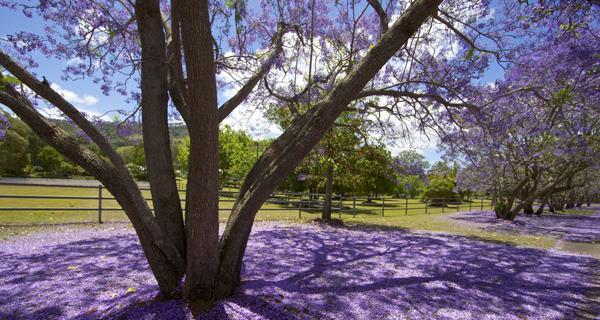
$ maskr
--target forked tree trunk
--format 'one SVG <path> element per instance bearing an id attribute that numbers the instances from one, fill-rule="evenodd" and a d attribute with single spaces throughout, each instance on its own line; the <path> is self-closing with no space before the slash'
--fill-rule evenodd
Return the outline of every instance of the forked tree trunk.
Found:
<path id="1" fill-rule="evenodd" d="M 167 151 L 168 133 L 165 133 L 165 115 L 164 111 L 166 68 L 161 64 L 169 61 L 165 56 L 165 38 L 158 0 L 136 1 L 136 19 L 142 35 L 142 95 L 144 115 L 144 139 L 158 139 L 148 142 L 147 156 L 150 170 L 154 171 L 150 176 L 157 214 L 154 218 L 139 189 L 122 163 L 122 159 L 84 117 L 66 101 L 60 101 L 61 110 L 89 135 L 111 161 L 107 162 L 41 116 L 25 97 L 8 89 L 0 91 L 0 102 L 10 108 L 41 137 L 70 160 L 79 165 L 100 180 L 115 197 L 133 224 L 151 268 L 163 293 L 168 296 L 176 295 L 183 272 L 187 275 L 183 293 L 188 300 L 211 300 L 232 294 L 239 284 L 242 260 L 256 212 L 278 185 L 316 145 L 351 101 L 357 98 L 361 90 L 437 9 L 442 0 L 417 0 L 413 2 L 350 73 L 308 112 L 295 119 L 290 128 L 271 144 L 248 175 L 240 191 L 220 243 L 218 243 L 218 124 L 217 105 L 215 70 L 208 1 L 182 0 L 173 2 L 173 8 L 179 8 L 182 42 L 186 65 L 186 120 L 190 134 L 190 161 L 185 220 L 185 243 L 187 250 L 182 246 L 180 217 L 176 213 L 179 200 L 173 185 L 172 167 L 166 162 L 167 154 L 158 154 Z M 8 70 L 45 99 L 56 105 L 60 95 L 37 81 L 28 84 L 22 73 L 8 68 L 9 61 L 3 59 Z M 160 131 L 156 136 L 149 134 L 152 125 Z"/>
<path id="2" fill-rule="evenodd" d="M 386 32 L 377 43 L 345 78 L 338 83 L 324 98 L 308 111 L 294 120 L 289 128 L 269 146 L 247 176 L 236 200 L 220 243 L 220 260 L 217 292 L 217 296 L 229 296 L 239 284 L 243 256 L 256 213 L 261 205 L 281 182 L 315 146 L 350 102 L 356 98 L 364 87 L 387 62 L 437 9 L 442 0 L 415 0 Z"/>
<path id="3" fill-rule="evenodd" d="M 333 177 L 334 169 L 332 164 L 329 164 L 327 168 L 326 177 L 325 195 L 323 208 L 322 215 L 322 220 L 331 220 L 332 197 L 333 183 Z"/>

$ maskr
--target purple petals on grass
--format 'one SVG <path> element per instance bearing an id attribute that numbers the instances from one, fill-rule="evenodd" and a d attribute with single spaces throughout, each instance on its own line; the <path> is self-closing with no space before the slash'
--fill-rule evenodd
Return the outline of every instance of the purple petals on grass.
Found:
<path id="1" fill-rule="evenodd" d="M 594 269 L 598 269 L 598 260 L 586 257 L 479 241 L 459 236 L 383 230 L 342 229 L 307 225 L 284 225 L 273 223 L 262 223 L 255 226 L 247 251 L 242 278 L 242 288 L 232 297 L 219 301 L 207 314 L 193 316 L 183 302 L 157 300 L 158 289 L 133 232 L 127 228 L 74 230 L 66 232 L 42 233 L 10 239 L 0 243 L 0 318 L 17 319 L 115 319 L 450 319 L 550 319 L 575 318 L 578 311 L 595 312 L 586 297 L 590 290 L 596 289 Z"/>

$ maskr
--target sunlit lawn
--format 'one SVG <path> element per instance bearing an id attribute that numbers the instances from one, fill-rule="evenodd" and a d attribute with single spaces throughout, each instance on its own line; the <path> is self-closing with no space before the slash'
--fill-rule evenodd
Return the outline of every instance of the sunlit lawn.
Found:
<path id="1" fill-rule="evenodd" d="M 485 239 L 538 247 L 551 247 L 556 241 L 550 238 L 481 231 L 466 224 L 457 223 L 442 218 L 448 214 L 459 211 L 489 210 L 489 200 L 476 200 L 458 205 L 449 205 L 445 207 L 427 207 L 417 199 L 398 199 L 386 198 L 383 210 L 381 199 L 376 199 L 371 203 L 364 203 L 365 199 L 346 199 L 341 202 L 344 212 L 334 211 L 332 216 L 336 218 L 342 217 L 346 224 L 405 228 L 420 230 L 451 232 Z M 63 211 L 59 210 L 47 211 L 0 211 L 0 238 L 37 229 L 48 224 L 78 224 L 98 221 L 98 199 L 2 199 L 0 201 L 0 208 L 89 208 L 89 211 Z M 98 188 L 18 186 L 0 185 L 0 195 L 75 196 L 98 197 Z M 293 205 L 288 206 L 266 203 L 257 215 L 257 220 L 283 220 L 305 222 L 318 218 L 321 214 L 320 209 L 299 209 Z M 102 221 L 107 222 L 128 222 L 124 212 L 111 210 L 119 207 L 116 201 L 104 199 L 102 203 Z M 234 197 L 221 197 L 220 221 L 226 222 Z M 289 196 L 290 203 L 298 203 L 299 196 Z M 340 207 L 339 200 L 334 200 L 333 207 Z M 103 190 L 103 197 L 112 197 L 107 191 Z M 150 199 L 150 191 L 142 191 L 146 197 Z M 182 199 L 186 198 L 182 192 Z"/>

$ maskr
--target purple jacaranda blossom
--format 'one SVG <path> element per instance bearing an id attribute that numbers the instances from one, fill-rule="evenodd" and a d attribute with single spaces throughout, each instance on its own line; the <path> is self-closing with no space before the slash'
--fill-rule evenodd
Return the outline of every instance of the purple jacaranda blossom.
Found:
<path id="1" fill-rule="evenodd" d="M 10 123 L 6 115 L 0 113 L 0 141 L 4 140 L 6 134 L 6 130 L 9 128 L 10 124 Z"/>
<path id="2" fill-rule="evenodd" d="M 496 232 L 500 231 L 505 232 L 512 232 L 522 234 L 547 236 L 567 241 L 598 243 L 600 244 L 600 213 L 589 215 L 565 214 L 557 214 L 545 213 L 540 216 L 532 215 L 518 215 L 514 222 L 497 219 L 494 212 L 490 211 L 485 211 L 481 212 L 458 213 L 451 218 L 459 221 L 467 221 L 476 223 L 486 230 Z"/>
<path id="3" fill-rule="evenodd" d="M 586 295 L 599 287 L 593 281 L 599 261 L 589 257 L 481 241 L 455 235 L 358 228 L 342 228 L 276 223 L 258 223 L 252 232 L 243 268 L 241 288 L 231 297 L 218 301 L 208 313 L 193 315 L 181 300 L 157 300 L 158 289 L 132 230 L 122 225 L 103 227 L 56 230 L 11 238 L 0 243 L 0 318 L 28 319 L 410 319 L 575 319 L 580 311 L 599 312 Z"/>

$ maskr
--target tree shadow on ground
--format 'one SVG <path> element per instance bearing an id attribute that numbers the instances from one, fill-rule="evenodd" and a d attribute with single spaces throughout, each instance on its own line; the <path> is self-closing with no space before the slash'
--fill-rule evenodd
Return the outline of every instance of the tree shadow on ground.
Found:
<path id="1" fill-rule="evenodd" d="M 582 256 L 560 254 L 542 250 L 489 243 L 452 235 L 410 233 L 403 230 L 362 230 L 301 225 L 283 226 L 264 224 L 253 231 L 244 264 L 242 288 L 232 297 L 217 302 L 212 310 L 196 319 L 368 319 L 400 318 L 423 319 L 504 319 L 537 318 L 552 319 L 569 318 L 596 319 L 600 314 L 589 294 L 600 289 L 593 273 L 600 265 L 598 260 Z M 63 318 L 86 319 L 188 319 L 193 318 L 184 303 L 178 300 L 162 301 L 156 298 L 157 288 L 134 234 L 118 233 L 114 235 L 88 235 L 90 239 L 72 239 L 70 234 L 32 237 L 29 245 L 21 243 L 0 243 L 0 318 L 17 319 L 42 319 Z M 135 292 L 127 294 L 128 288 L 136 288 Z"/>
<path id="2" fill-rule="evenodd" d="M 587 215 L 565 214 L 542 214 L 541 216 L 531 215 L 518 215 L 514 222 L 507 221 L 496 218 L 494 213 L 490 211 L 472 212 L 460 213 L 452 216 L 451 218 L 458 221 L 466 221 L 480 224 L 482 228 L 488 231 L 494 231 L 515 232 L 523 234 L 538 235 L 549 236 L 568 241 L 600 243 L 600 214 Z"/>

